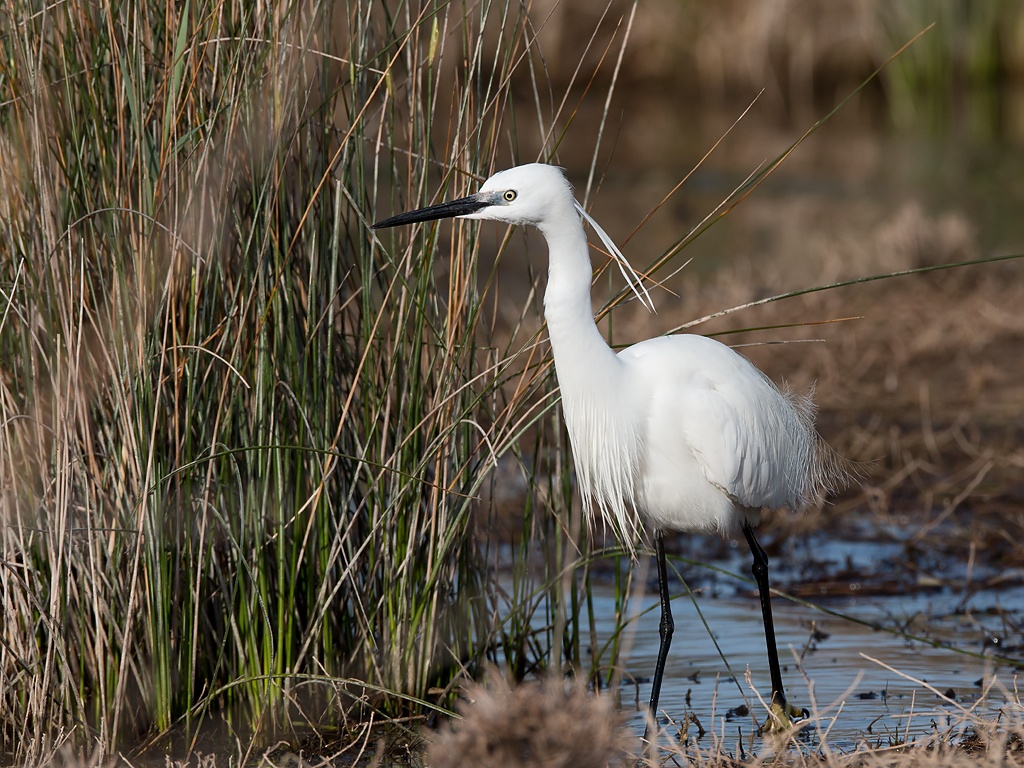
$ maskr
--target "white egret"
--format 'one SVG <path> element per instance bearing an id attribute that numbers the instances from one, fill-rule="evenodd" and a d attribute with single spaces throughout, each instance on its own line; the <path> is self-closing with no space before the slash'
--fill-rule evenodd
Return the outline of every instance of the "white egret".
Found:
<path id="1" fill-rule="evenodd" d="M 829 449 L 814 428 L 814 408 L 809 398 L 781 390 L 744 357 L 719 342 L 697 335 L 672 335 L 645 340 L 615 354 L 595 324 L 591 300 L 592 265 L 581 216 L 589 222 L 614 257 L 636 296 L 649 307 L 652 303 L 641 281 L 611 240 L 574 199 L 571 187 L 560 168 L 535 162 L 493 174 L 476 194 L 388 218 L 373 225 L 374 229 L 452 217 L 533 225 L 542 232 L 550 253 L 544 309 L 579 486 L 590 524 L 599 516 L 631 550 L 644 522 L 654 528 L 661 611 L 659 654 L 652 683 L 650 713 L 656 719 L 663 674 L 673 630 L 663 531 L 742 531 L 753 555 L 752 571 L 759 591 L 771 678 L 771 723 L 782 728 L 800 713 L 787 705 L 772 622 L 767 556 L 752 532 L 763 509 L 802 509 L 848 477 L 845 462 Z"/>

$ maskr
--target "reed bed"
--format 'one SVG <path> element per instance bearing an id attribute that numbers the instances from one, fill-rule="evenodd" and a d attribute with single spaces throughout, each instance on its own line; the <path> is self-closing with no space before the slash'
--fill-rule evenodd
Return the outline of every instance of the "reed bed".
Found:
<path id="1" fill-rule="evenodd" d="M 272 5 L 191 0 L 175 5 L 62 3 L 41 8 L 9 0 L 3 6 L 0 123 L 0 547 L 0 750 L 6 763 L 83 762 L 100 766 L 119 753 L 179 749 L 191 760 L 200 737 L 234 744 L 229 762 L 292 760 L 271 745 L 312 740 L 338 759 L 384 754 L 374 745 L 404 743 L 418 757 L 422 722 L 453 713 L 462 684 L 492 663 L 513 679 L 572 668 L 581 681 L 606 684 L 622 650 L 619 640 L 597 652 L 588 580 L 597 552 L 580 529 L 547 349 L 539 340 L 537 279 L 523 305 L 506 312 L 496 275 L 510 237 L 470 226 L 424 227 L 378 240 L 367 230 L 371 218 L 464 193 L 493 168 L 519 161 L 556 158 L 581 101 L 605 101 L 618 88 L 637 5 L 589 18 L 587 41 L 568 59 L 540 43 L 556 24 L 521 5 L 491 2 L 468 6 L 359 0 Z M 616 713 L 556 684 L 541 689 L 615 729 Z M 599 176 L 604 122 L 591 127 L 589 194 Z M 615 567 L 623 618 L 631 579 Z M 602 743 L 619 760 L 626 743 L 610 730 Z M 736 759 L 721 750 L 708 761 Z"/>
<path id="2" fill-rule="evenodd" d="M 555 411 L 544 351 L 526 334 L 500 347 L 494 342 L 493 257 L 484 262 L 471 229 L 443 243 L 435 228 L 381 244 L 367 230 L 371 211 L 396 211 L 464 190 L 523 126 L 550 125 L 556 104 L 540 84 L 541 62 L 525 10 L 496 3 L 464 8 L 354 0 L 330 5 L 189 2 L 167 6 L 62 4 L 35 12 L 25 4 L 5 5 L 2 183 L 3 295 L 0 476 L 3 483 L 3 642 L 0 651 L 0 743 L 11 759 L 31 764 L 67 744 L 103 757 L 121 747 L 156 747 L 219 722 L 268 740 L 318 727 L 344 734 L 351 723 L 445 712 L 455 683 L 487 658 L 523 673 L 547 664 L 556 645 L 580 662 L 581 603 L 562 599 L 565 552 L 575 558 L 563 449 L 547 443 Z M 512 575 L 499 589 L 487 567 L 496 556 L 481 499 L 499 458 L 531 491 L 530 535 L 562 543 L 542 562 L 542 589 L 524 581 L 528 542 L 502 559 Z M 524 111 L 511 100 L 512 75 L 534 87 Z"/>

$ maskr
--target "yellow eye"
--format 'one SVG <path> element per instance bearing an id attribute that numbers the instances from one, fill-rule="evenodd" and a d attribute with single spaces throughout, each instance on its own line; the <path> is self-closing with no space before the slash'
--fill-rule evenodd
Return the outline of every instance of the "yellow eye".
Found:
<path id="1" fill-rule="evenodd" d="M 517 192 L 514 190 L 508 190 L 503 193 L 503 197 L 506 202 L 511 202 L 515 200 L 517 196 Z"/>

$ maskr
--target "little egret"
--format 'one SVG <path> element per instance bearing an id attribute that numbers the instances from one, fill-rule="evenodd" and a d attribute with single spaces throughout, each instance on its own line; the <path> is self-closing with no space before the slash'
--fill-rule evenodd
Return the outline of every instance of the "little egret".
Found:
<path id="1" fill-rule="evenodd" d="M 544 308 L 581 497 L 591 526 L 599 515 L 632 552 L 643 521 L 654 528 L 661 611 L 659 652 L 651 689 L 650 714 L 656 721 L 662 678 L 673 631 L 663 531 L 741 531 L 750 547 L 764 624 L 771 681 L 771 727 L 785 728 L 800 712 L 787 705 L 772 622 L 767 556 L 752 532 L 763 509 L 800 509 L 821 499 L 825 491 L 847 480 L 846 463 L 822 441 L 814 427 L 814 409 L 810 399 L 778 388 L 747 359 L 721 343 L 699 335 L 671 335 L 646 340 L 615 353 L 605 341 L 594 320 L 590 291 L 593 272 L 582 218 L 590 223 L 617 263 L 632 291 L 649 308 L 653 305 L 638 276 L 609 237 L 579 205 L 561 168 L 534 162 L 494 174 L 474 195 L 397 215 L 372 225 L 376 229 L 453 217 L 533 225 L 544 235 L 550 253 Z"/>

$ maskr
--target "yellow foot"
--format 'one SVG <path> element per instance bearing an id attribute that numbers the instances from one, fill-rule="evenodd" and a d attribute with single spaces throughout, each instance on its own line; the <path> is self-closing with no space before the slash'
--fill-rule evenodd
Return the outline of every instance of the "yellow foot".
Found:
<path id="1" fill-rule="evenodd" d="M 783 733 L 791 729 L 795 723 L 810 716 L 806 709 L 799 709 L 791 705 L 784 705 L 774 700 L 769 707 L 769 717 L 761 729 L 762 734 L 778 734 Z"/>

